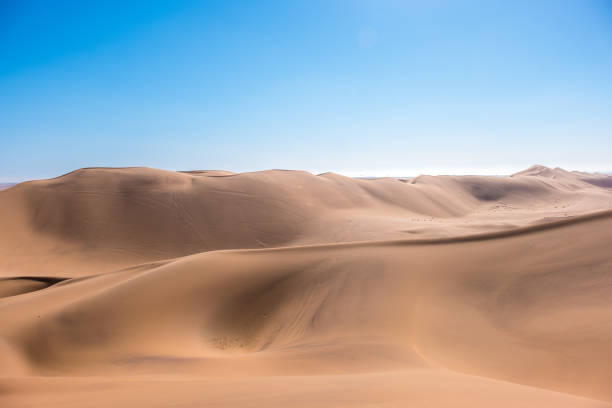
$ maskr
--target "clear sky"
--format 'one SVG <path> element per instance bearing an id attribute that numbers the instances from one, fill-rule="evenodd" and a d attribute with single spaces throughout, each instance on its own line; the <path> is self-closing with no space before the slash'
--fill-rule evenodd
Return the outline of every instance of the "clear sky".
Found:
<path id="1" fill-rule="evenodd" d="M 52 177 L 80 167 L 141 165 L 169 169 L 220 169 L 246 171 L 274 168 L 304 169 L 315 172 L 333 171 L 349 175 L 415 175 L 421 173 L 510 173 L 535 163 L 581 170 L 612 170 L 612 1 L 397 1 L 393 0 L 315 1 L 62 1 L 0 0 L 0 182 Z"/>

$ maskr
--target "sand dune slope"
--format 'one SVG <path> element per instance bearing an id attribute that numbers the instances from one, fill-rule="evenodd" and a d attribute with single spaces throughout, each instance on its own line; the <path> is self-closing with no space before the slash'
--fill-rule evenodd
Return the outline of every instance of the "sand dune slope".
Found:
<path id="1" fill-rule="evenodd" d="M 79 406 L 85 400 L 92 406 L 129 401 L 131 406 L 164 406 L 170 402 L 186 406 L 265 405 L 329 406 L 399 406 L 608 406 L 604 401 L 612 402 L 610 348 L 612 341 L 612 257 L 610 250 L 612 211 L 566 221 L 471 237 L 425 241 L 392 241 L 304 246 L 277 249 L 212 251 L 78 279 L 65 280 L 44 289 L 0 299 L 0 361 L 10 361 L 1 371 L 5 403 L 32 405 L 45 403 Z M 165 396 L 159 399 L 144 391 L 153 387 Z"/>
<path id="2" fill-rule="evenodd" d="M 316 176 L 306 172 L 278 170 L 238 174 L 216 171 L 174 172 L 144 168 L 100 168 L 82 169 L 54 179 L 25 182 L 0 193 L 0 277 L 49 275 L 71 277 L 113 270 L 139 263 L 154 261 L 219 249 L 255 248 L 356 241 L 454 236 L 512 228 L 556 217 L 564 217 L 612 207 L 612 190 L 605 185 L 611 177 L 566 172 L 562 170 L 536 167 L 511 177 L 445 176 L 421 176 L 408 182 L 392 179 L 360 180 L 329 173 Z"/>

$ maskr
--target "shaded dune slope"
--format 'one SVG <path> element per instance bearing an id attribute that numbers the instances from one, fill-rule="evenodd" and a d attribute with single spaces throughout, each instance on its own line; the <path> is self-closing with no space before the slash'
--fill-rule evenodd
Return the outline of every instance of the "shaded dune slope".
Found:
<path id="1" fill-rule="evenodd" d="M 46 288 L 56 283 L 63 281 L 65 278 L 39 277 L 19 276 L 21 277 L 5 278 L 0 278 L 0 298 L 16 295 Z"/>

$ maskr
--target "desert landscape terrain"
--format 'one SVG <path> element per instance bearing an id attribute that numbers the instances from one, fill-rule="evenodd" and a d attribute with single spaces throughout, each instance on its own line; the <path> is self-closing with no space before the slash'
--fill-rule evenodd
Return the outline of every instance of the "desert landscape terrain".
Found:
<path id="1" fill-rule="evenodd" d="M 84 168 L 53 179 L 23 182 L 0 191 L 0 407 L 372 407 L 612 407 L 612 176 L 536 166 L 510 176 L 420 176 L 408 179 L 355 179 L 332 173 L 315 175 L 302 171 L 272 170 L 239 174 L 223 171 L 168 171 L 149 168 Z"/>

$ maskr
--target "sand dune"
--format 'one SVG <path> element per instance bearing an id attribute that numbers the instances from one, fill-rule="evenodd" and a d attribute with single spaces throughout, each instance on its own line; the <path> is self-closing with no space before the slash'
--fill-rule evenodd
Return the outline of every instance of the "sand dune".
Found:
<path id="1" fill-rule="evenodd" d="M 2 406 L 408 406 L 577 406 L 612 406 L 612 273 L 612 190 L 608 189 L 609 177 L 536 166 L 510 177 L 420 176 L 407 182 L 393 179 L 359 180 L 328 173 L 316 176 L 305 172 L 277 171 L 237 174 L 217 171 L 173 172 L 149 169 L 83 169 L 55 179 L 23 183 L 0 193 L 0 399 Z"/>
<path id="2" fill-rule="evenodd" d="M 23 183 L 0 193 L 0 231 L 11 231 L 0 235 L 0 276 L 40 275 L 41 268 L 47 274 L 69 277 L 109 271 L 139 263 L 177 257 L 210 250 L 273 247 L 305 244 L 451 236 L 512 228 L 556 217 L 564 217 L 612 207 L 612 196 L 609 189 L 594 185 L 593 180 L 604 186 L 612 177 L 578 174 L 555 169 L 562 177 L 534 174 L 532 170 L 509 177 L 452 176 L 421 176 L 407 182 L 392 179 L 360 180 L 329 173 L 316 176 L 306 172 L 278 170 L 238 174 L 216 171 L 173 172 L 144 168 L 94 168 L 78 170 L 58 178 Z"/>

